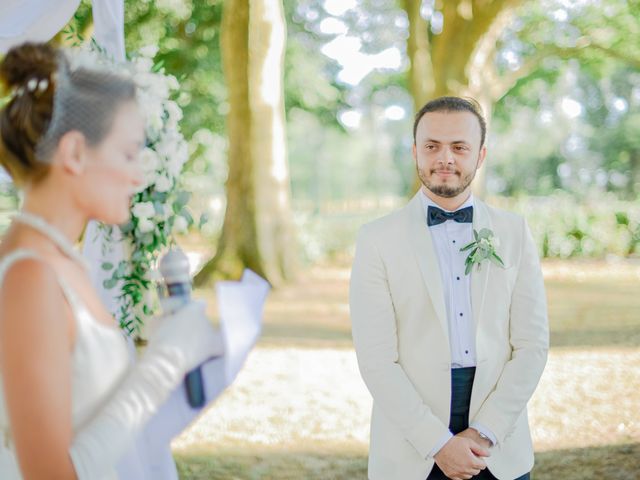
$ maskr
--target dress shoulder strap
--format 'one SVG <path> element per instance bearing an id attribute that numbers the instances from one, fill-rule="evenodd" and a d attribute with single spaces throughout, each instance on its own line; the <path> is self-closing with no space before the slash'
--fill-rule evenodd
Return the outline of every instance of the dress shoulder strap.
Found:
<path id="1" fill-rule="evenodd" d="M 13 265 L 24 259 L 34 259 L 46 263 L 46 262 L 36 251 L 22 248 L 13 251 L 0 260 L 0 287 L 1 289 L 6 274 Z M 77 318 L 80 306 L 79 301 L 74 292 L 63 278 L 54 270 L 55 275 L 59 285 L 76 318 Z"/>

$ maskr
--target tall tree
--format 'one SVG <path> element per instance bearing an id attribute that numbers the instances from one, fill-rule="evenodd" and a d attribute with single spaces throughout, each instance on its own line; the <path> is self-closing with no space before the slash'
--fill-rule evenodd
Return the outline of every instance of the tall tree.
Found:
<path id="1" fill-rule="evenodd" d="M 221 44 L 224 72 L 228 91 L 229 111 L 227 119 L 229 173 L 226 185 L 227 204 L 222 232 L 215 255 L 194 278 L 197 286 L 213 278 L 238 278 L 245 266 L 264 276 L 275 285 L 292 276 L 295 251 L 291 223 L 290 190 L 286 151 L 283 88 L 283 67 L 286 32 L 282 3 L 266 0 L 230 0 L 224 3 L 222 21 Z"/>

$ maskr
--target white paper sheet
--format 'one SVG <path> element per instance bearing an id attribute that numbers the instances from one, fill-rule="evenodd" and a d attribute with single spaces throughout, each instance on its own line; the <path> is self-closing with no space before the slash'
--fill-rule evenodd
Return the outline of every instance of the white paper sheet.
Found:
<path id="1" fill-rule="evenodd" d="M 216 283 L 216 291 L 220 317 L 220 328 L 225 342 L 225 356 L 210 359 L 202 365 L 202 374 L 205 387 L 206 402 L 203 408 L 193 408 L 188 404 L 184 383 L 179 386 L 151 420 L 144 431 L 118 467 L 119 479 L 177 480 L 178 476 L 170 451 L 170 442 L 194 421 L 234 380 L 240 371 L 248 355 L 260 336 L 262 328 L 262 313 L 265 300 L 270 288 L 268 282 L 247 269 L 239 282 L 224 281 Z"/>

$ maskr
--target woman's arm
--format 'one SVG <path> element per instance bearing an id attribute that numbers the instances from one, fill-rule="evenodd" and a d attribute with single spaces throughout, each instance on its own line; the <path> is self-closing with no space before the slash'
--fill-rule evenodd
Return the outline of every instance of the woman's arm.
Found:
<path id="1" fill-rule="evenodd" d="M 0 294 L 0 367 L 11 428 L 20 467 L 24 479 L 77 479 L 69 454 L 72 437 L 71 398 L 71 354 L 74 331 L 71 312 L 58 283 L 55 272 L 43 262 L 33 259 L 26 259 L 13 265 L 6 274 Z"/>

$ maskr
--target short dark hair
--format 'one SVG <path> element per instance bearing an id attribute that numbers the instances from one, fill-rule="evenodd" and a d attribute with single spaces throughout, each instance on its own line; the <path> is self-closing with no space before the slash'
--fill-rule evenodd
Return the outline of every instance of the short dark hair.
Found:
<path id="1" fill-rule="evenodd" d="M 486 136 L 486 121 L 483 114 L 482 109 L 478 102 L 474 99 L 470 97 L 460 98 L 462 97 L 444 96 L 430 101 L 423 106 L 416 115 L 413 128 L 413 136 L 415 144 L 418 123 L 425 114 L 431 112 L 454 112 L 467 111 L 475 115 L 479 121 L 481 132 L 481 141 L 480 146 L 483 147 Z"/>

